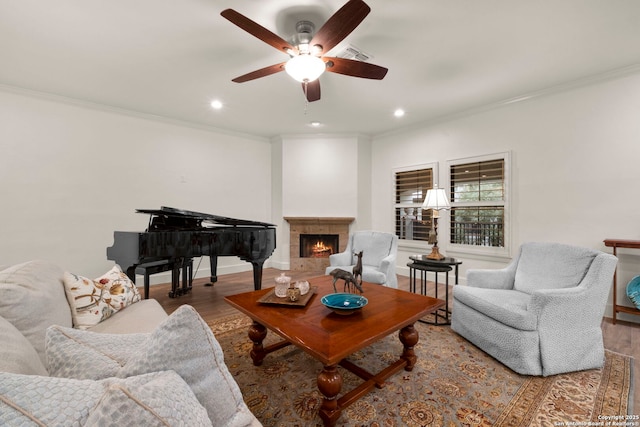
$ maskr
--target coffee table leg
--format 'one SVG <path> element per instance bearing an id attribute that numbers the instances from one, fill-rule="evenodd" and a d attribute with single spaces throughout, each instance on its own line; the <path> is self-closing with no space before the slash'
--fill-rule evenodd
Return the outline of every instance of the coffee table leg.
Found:
<path id="1" fill-rule="evenodd" d="M 323 371 L 318 374 L 317 381 L 318 388 L 324 397 L 322 405 L 319 411 L 319 414 L 323 421 L 325 426 L 333 426 L 341 414 L 341 408 L 339 407 L 337 397 L 342 387 L 343 379 L 337 368 L 337 365 L 324 366 Z"/>
<path id="2" fill-rule="evenodd" d="M 405 327 L 400 330 L 399 335 L 400 340 L 404 346 L 403 352 L 401 356 L 402 359 L 406 360 L 407 363 L 404 369 L 407 371 L 412 371 L 413 367 L 414 367 L 417 360 L 417 357 L 414 350 L 414 346 L 418 343 L 419 339 L 419 334 L 412 324 Z"/>
<path id="3" fill-rule="evenodd" d="M 262 363 L 267 353 L 263 346 L 263 341 L 267 335 L 267 329 L 262 325 L 256 322 L 254 322 L 249 329 L 248 335 L 253 343 L 253 347 L 250 353 L 252 359 L 255 366 L 260 366 Z"/>

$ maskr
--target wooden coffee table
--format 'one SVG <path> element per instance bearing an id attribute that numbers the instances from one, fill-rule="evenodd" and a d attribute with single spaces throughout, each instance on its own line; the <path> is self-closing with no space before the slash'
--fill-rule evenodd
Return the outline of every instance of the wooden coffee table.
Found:
<path id="1" fill-rule="evenodd" d="M 321 362 L 325 366 L 317 377 L 318 388 L 324 397 L 319 413 L 326 426 L 334 426 L 342 410 L 366 394 L 375 387 L 382 388 L 386 379 L 401 369 L 412 371 L 417 359 L 413 348 L 419 340 L 419 336 L 413 325 L 418 319 L 444 306 L 443 300 L 363 282 L 364 295 L 368 300 L 368 304 L 352 315 L 338 315 L 321 303 L 321 297 L 334 292 L 331 275 L 309 279 L 311 287 L 317 287 L 316 293 L 304 307 L 270 305 L 258 302 L 261 297 L 270 292 L 271 288 L 224 297 L 227 302 L 250 317 L 254 322 L 249 329 L 249 337 L 254 344 L 250 354 L 254 364 L 259 367 L 267 354 L 292 344 L 303 350 Z M 344 359 L 350 355 L 397 331 L 404 348 L 399 359 L 378 373 L 373 374 Z M 337 365 L 349 370 L 365 381 L 357 387 L 339 397 L 343 381 Z M 285 340 L 265 347 L 263 341 L 267 335 L 267 328 L 281 336 Z"/>

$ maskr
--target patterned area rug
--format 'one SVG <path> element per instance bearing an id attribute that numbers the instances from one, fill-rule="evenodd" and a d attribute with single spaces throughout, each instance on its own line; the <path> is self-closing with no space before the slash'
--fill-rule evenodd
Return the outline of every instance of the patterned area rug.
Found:
<path id="1" fill-rule="evenodd" d="M 632 393 L 632 361 L 630 357 L 607 351 L 604 368 L 544 378 L 518 375 L 451 331 L 448 326 L 433 326 L 416 323 L 421 339 L 416 348 L 418 362 L 412 372 L 401 371 L 387 380 L 385 388 L 374 390 L 342 412 L 337 426 L 401 427 L 448 426 L 542 426 L 597 425 L 600 416 L 622 416 L 631 411 Z M 322 398 L 317 390 L 316 375 L 323 369 L 321 364 L 293 345 L 268 355 L 260 367 L 253 366 L 249 353 L 251 346 L 247 333 L 251 320 L 242 314 L 221 319 L 210 325 L 224 351 L 227 365 L 238 383 L 249 408 L 265 426 L 323 426 L 317 414 Z M 397 358 L 402 349 L 396 333 L 379 342 L 351 356 L 351 360 L 371 372 L 377 372 Z M 340 367 L 343 377 L 343 392 L 354 388 L 362 380 Z M 279 337 L 270 331 L 264 344 L 279 341 Z"/>

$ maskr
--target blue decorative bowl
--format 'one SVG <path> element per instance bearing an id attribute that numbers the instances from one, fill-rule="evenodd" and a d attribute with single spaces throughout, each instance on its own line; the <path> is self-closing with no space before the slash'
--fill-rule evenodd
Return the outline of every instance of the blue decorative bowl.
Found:
<path id="1" fill-rule="evenodd" d="M 347 293 L 336 293 L 332 294 L 326 295 L 321 298 L 322 304 L 331 309 L 338 314 L 344 315 L 353 314 L 366 305 L 367 305 L 368 301 L 365 297 L 359 295 Z"/>
<path id="2" fill-rule="evenodd" d="M 640 276 L 636 276 L 627 284 L 626 291 L 627 295 L 629 298 L 637 308 L 640 308 Z"/>

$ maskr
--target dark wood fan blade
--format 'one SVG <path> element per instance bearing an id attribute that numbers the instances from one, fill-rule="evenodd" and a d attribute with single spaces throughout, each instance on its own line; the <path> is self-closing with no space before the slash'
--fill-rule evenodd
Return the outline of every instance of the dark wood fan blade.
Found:
<path id="1" fill-rule="evenodd" d="M 330 72 L 363 78 L 380 80 L 384 78 L 387 73 L 388 69 L 377 65 L 359 61 L 342 58 L 332 57 L 323 57 L 323 60 L 326 62 L 327 66 L 326 70 Z"/>
<path id="2" fill-rule="evenodd" d="M 233 82 L 240 83 L 246 82 L 252 80 L 270 75 L 284 70 L 284 66 L 287 62 L 283 62 L 283 63 L 272 65 L 246 74 L 232 79 Z"/>
<path id="3" fill-rule="evenodd" d="M 322 52 L 326 53 L 334 47 L 350 34 L 364 19 L 371 10 L 368 5 L 361 0 L 350 0 L 333 15 L 329 19 L 317 32 L 310 42 L 310 46 L 320 45 L 322 48 Z"/>
<path id="4" fill-rule="evenodd" d="M 268 44 L 283 52 L 288 53 L 288 50 L 296 51 L 296 49 L 289 43 L 274 33 L 236 11 L 232 9 L 227 9 L 221 12 L 221 16 L 225 18 L 242 29 Z"/>
<path id="5" fill-rule="evenodd" d="M 302 87 L 304 94 L 305 92 L 306 97 L 309 102 L 313 102 L 319 100 L 321 95 L 319 78 L 313 81 L 306 83 L 302 83 Z"/>

